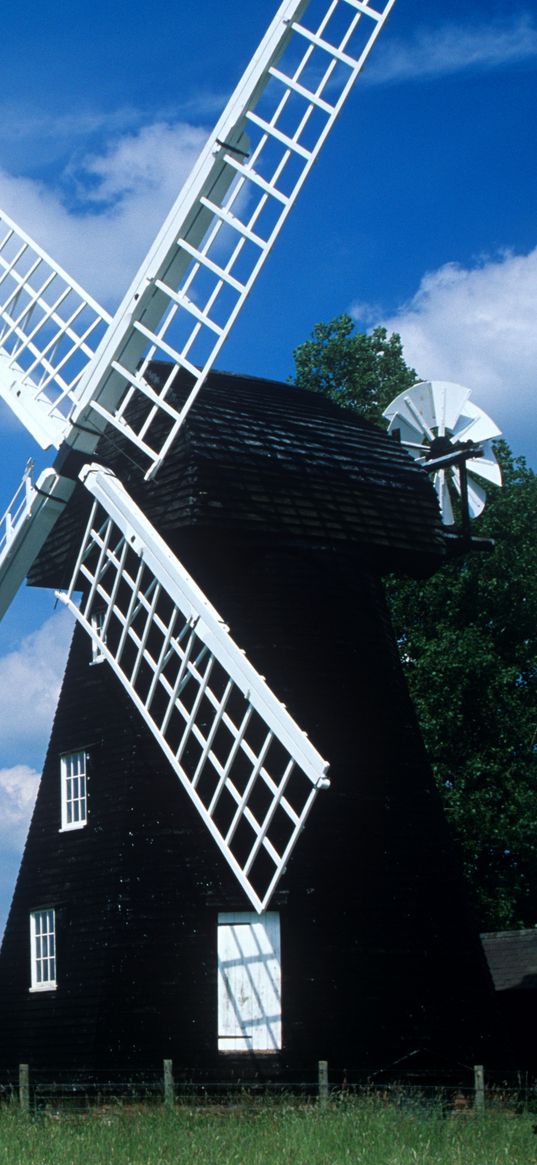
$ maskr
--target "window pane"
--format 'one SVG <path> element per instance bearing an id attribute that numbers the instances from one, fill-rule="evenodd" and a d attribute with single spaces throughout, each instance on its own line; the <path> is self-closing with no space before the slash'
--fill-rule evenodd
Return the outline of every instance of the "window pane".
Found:
<path id="1" fill-rule="evenodd" d="M 79 828 L 85 825 L 87 821 L 86 755 L 84 751 L 77 752 L 64 755 L 61 759 L 62 828 Z"/>
<path id="2" fill-rule="evenodd" d="M 31 975 L 31 985 L 32 989 L 56 987 L 55 930 L 55 912 L 51 909 L 33 912 L 30 916 Z"/>

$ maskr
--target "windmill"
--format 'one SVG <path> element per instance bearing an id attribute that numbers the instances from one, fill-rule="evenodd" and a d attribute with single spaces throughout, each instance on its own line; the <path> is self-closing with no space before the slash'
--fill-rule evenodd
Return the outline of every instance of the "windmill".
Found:
<path id="1" fill-rule="evenodd" d="M 46 863 L 59 861 L 58 825 L 47 805 L 35 823 L 37 884 L 19 876 L 20 917 L 30 914 L 32 986 L 24 987 L 19 923 L 7 930 L 3 973 L 20 996 L 4 1019 L 4 1045 L 31 1061 L 50 1058 L 50 1046 L 99 1064 L 114 1053 L 122 1066 L 155 1044 L 195 1061 L 215 1019 L 215 968 L 200 983 L 199 966 L 210 967 L 214 937 L 204 916 L 187 917 L 186 893 L 213 910 L 217 895 L 203 838 L 212 835 L 235 890 L 218 867 L 219 1052 L 280 1052 L 282 1045 L 278 908 L 288 901 L 285 932 L 287 991 L 303 1012 L 287 1022 L 287 1044 L 299 1062 L 316 1057 L 313 1016 L 335 1037 L 345 1036 L 350 1009 L 360 1006 L 362 1035 L 371 1022 L 369 1058 L 401 1044 L 403 1025 L 426 1030 L 437 1007 L 438 984 L 424 983 L 422 971 L 431 957 L 458 1016 L 474 1009 L 482 988 L 469 935 L 455 949 L 452 934 L 464 931 L 459 898 L 410 705 L 401 682 L 377 575 L 394 563 L 426 575 L 442 562 L 445 549 L 433 493 L 420 469 L 386 437 L 311 395 L 258 383 L 263 409 L 257 411 L 252 386 L 209 371 L 395 1 L 373 6 L 364 0 L 285 0 L 113 320 L 12 222 L 6 219 L 0 247 L 1 395 L 41 446 L 58 450 L 53 465 L 33 484 L 28 472 L 6 516 L 0 560 L 0 612 L 30 570 L 42 577 L 67 527 L 71 581 L 58 594 L 78 622 L 61 700 L 62 866 L 55 870 L 57 897 L 49 897 Z M 215 429 L 238 450 L 229 477 L 241 476 L 253 448 L 261 451 L 255 472 L 285 475 L 277 503 L 308 552 L 280 569 L 288 550 L 272 532 L 271 558 L 237 551 L 226 524 L 210 526 L 211 555 L 192 539 L 184 566 L 152 517 L 151 502 L 186 437 L 205 454 Z M 355 693 L 340 665 L 348 638 L 359 645 L 361 752 L 377 782 L 371 790 L 353 768 L 331 814 L 311 812 L 316 795 L 328 785 L 326 762 L 271 689 L 286 701 L 286 638 L 295 634 L 300 611 L 302 648 L 298 718 L 314 736 L 321 681 L 329 759 L 335 773 L 354 755 Z M 121 766 L 122 792 L 102 782 L 109 821 L 122 815 L 122 866 L 113 840 L 105 854 L 81 843 L 94 753 L 104 774 Z M 265 653 L 270 687 L 234 642 L 206 592 L 205 575 L 217 573 L 230 626 L 242 617 L 241 642 L 256 646 L 256 612 L 240 588 L 249 573 L 256 604 L 272 617 Z M 150 959 L 166 925 L 177 946 L 179 911 L 192 952 L 157 972 Z M 419 848 L 399 828 L 408 794 L 402 772 L 413 786 L 413 805 L 438 875 L 431 877 Z M 381 1036 L 371 1003 L 384 976 L 387 927 L 398 950 L 397 988 L 383 996 Z M 118 869 L 115 899 L 104 894 L 91 932 L 88 894 L 111 862 Z M 143 870 L 159 860 L 159 874 L 138 920 L 129 913 Z M 450 913 L 453 958 L 431 928 L 432 898 Z M 213 485 L 206 458 L 196 456 L 199 490 L 219 512 L 221 478 Z M 334 494 L 339 494 L 338 557 L 324 549 Z M 168 833 L 182 839 L 184 887 L 171 870 L 178 857 Z M 287 469 L 291 435 L 308 473 Z M 148 1011 L 146 982 L 159 982 L 159 1014 Z M 363 845 L 356 855 L 354 807 L 364 809 Z M 132 460 L 144 466 L 132 486 L 117 475 Z M 309 474 L 319 518 L 309 544 Z M 168 782 L 177 776 L 189 798 L 168 799 Z M 159 819 L 159 858 L 143 798 Z M 101 740 L 100 727 L 113 706 L 118 725 Z M 83 537 L 72 558 L 73 532 L 86 508 Z M 106 970 L 107 948 L 121 934 L 121 951 Z M 70 733 L 74 718 L 89 736 L 90 748 Z M 279 899 L 281 880 L 288 865 L 296 881 Z M 92 969 L 83 989 L 72 986 L 82 966 Z M 256 503 L 270 524 L 274 496 Z M 344 579 L 345 619 L 331 616 L 343 602 L 339 579 Z M 361 454 L 370 462 L 370 481 L 365 492 Z M 134 988 L 124 968 L 142 966 Z M 326 488 L 327 439 L 334 467 Z M 366 939 L 361 943 L 354 924 L 357 908 Z M 468 1007 L 453 986 L 463 978 Z M 289 863 L 299 836 L 301 863 Z M 358 975 L 363 988 L 358 1006 L 353 1000 Z M 56 941 L 64 944 L 56 979 Z M 349 535 L 361 553 L 346 552 Z M 88 1016 L 99 1013 L 90 1038 Z M 177 1030 L 179 982 L 182 1020 Z M 356 495 L 349 509 L 349 479 Z"/>
<path id="2" fill-rule="evenodd" d="M 6 514 L 0 573 L 0 615 L 4 612 L 80 479 L 95 501 L 70 587 L 61 598 L 85 628 L 130 693 L 257 911 L 266 906 L 297 840 L 318 790 L 327 786 L 326 764 L 233 643 L 222 620 L 144 517 L 114 474 L 90 461 L 104 429 L 113 427 L 147 463 L 146 479 L 157 474 L 266 259 L 283 224 L 396 0 L 387 0 L 377 8 L 358 0 L 317 5 L 294 0 L 282 4 L 112 321 L 80 287 L 6 217 L 0 255 L 3 272 L 1 396 L 40 445 L 59 450 L 54 464 L 32 487 L 27 476 Z M 212 705 L 212 725 L 193 776 L 187 776 L 181 761 L 191 735 L 197 739 L 196 708 L 203 699 Z M 235 812 L 223 835 L 214 818 L 218 803 L 227 793 L 235 802 Z M 271 794 L 263 819 L 258 821 L 248 804 L 259 781 Z M 151 387 L 147 369 L 158 358 L 170 361 L 168 374 L 158 393 Z M 232 773 L 237 751 L 247 760 L 251 773 L 244 789 L 235 788 Z M 179 370 L 190 378 L 190 390 L 180 409 L 170 401 Z M 271 822 L 281 808 L 289 822 L 279 849 L 271 841 Z M 232 842 L 242 821 L 251 826 L 251 844 L 240 858 Z M 218 760 L 212 743 L 218 733 L 228 735 L 228 754 Z M 212 766 L 215 775 L 204 797 L 200 793 L 201 772 Z M 302 773 L 303 790 L 291 803 L 285 790 Z M 265 859 L 262 883 L 256 882 L 255 867 L 259 855 Z M 83 585 L 87 598 L 79 608 L 73 594 Z M 184 723 L 177 744 L 177 716 Z M 196 694 L 183 703 L 182 692 Z"/>

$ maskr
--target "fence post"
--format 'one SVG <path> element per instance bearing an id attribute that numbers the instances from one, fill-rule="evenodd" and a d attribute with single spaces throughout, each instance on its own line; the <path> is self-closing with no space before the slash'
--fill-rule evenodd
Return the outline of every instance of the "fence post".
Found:
<path id="1" fill-rule="evenodd" d="M 173 1061 L 168 1059 L 163 1060 L 164 1080 L 164 1102 L 166 1105 L 173 1106 L 175 1097 L 174 1096 Z"/>
<path id="2" fill-rule="evenodd" d="M 318 1077 L 319 1099 L 319 1105 L 321 1109 L 327 1108 L 329 1092 L 328 1079 L 328 1063 L 325 1059 L 318 1062 Z"/>
<path id="3" fill-rule="evenodd" d="M 21 1110 L 26 1113 L 29 1113 L 30 1109 L 30 1097 L 29 1074 L 29 1064 L 19 1064 L 19 1102 Z"/>
<path id="4" fill-rule="evenodd" d="M 474 1065 L 474 1103 L 476 1112 L 483 1113 L 485 1108 L 485 1092 L 484 1069 L 484 1065 Z"/>

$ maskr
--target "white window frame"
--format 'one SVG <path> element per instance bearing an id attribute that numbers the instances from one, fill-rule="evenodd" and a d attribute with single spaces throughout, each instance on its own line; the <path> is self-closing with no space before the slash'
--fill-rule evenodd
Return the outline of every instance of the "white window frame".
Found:
<path id="1" fill-rule="evenodd" d="M 282 1047 L 281 944 L 279 912 L 272 911 L 259 914 L 252 912 L 219 913 L 218 919 L 218 1051 L 226 1053 L 254 1052 L 259 1053 L 277 1053 Z"/>
<path id="2" fill-rule="evenodd" d="M 55 991 L 57 987 L 56 917 L 54 908 L 47 908 L 31 912 L 30 919 L 31 992 Z"/>
<path id="3" fill-rule="evenodd" d="M 87 756 L 84 749 L 62 754 L 60 762 L 61 774 L 61 832 L 84 828 L 87 824 L 88 816 L 87 789 Z"/>

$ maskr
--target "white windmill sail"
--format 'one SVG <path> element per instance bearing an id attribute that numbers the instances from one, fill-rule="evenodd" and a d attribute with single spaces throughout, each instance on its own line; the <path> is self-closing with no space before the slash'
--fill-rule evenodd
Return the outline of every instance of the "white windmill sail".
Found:
<path id="1" fill-rule="evenodd" d="M 108 422 L 121 430 L 149 460 L 148 477 L 158 468 L 204 380 L 352 86 L 396 0 L 385 0 L 374 7 L 364 0 L 284 0 L 113 321 L 75 281 L 4 214 L 0 260 L 0 394 L 42 447 L 68 445 L 90 458 Z M 16 563 L 18 539 L 27 533 L 20 521 L 12 522 L 9 507 L 4 519 L 10 527 L 9 578 L 23 578 L 30 562 Z M 168 399 L 178 368 L 192 373 L 192 391 L 179 410 Z M 170 373 L 158 393 L 144 380 L 149 361 L 159 357 L 171 362 Z M 136 430 L 128 421 L 133 394 L 148 404 Z M 158 446 L 150 446 L 150 433 L 157 418 Z M 5 547 L 0 545 L 0 590 Z M 178 347 L 177 330 L 187 329 Z M 244 155 L 247 131 L 250 154 Z M 7 607 L 0 592 L 0 609 Z M 63 478 L 62 492 L 70 488 Z"/>
<path id="2" fill-rule="evenodd" d="M 320 150 L 396 0 L 384 0 L 375 7 L 362 0 L 329 0 L 320 4 L 305 0 L 284 0 L 275 17 L 102 340 L 95 358 L 89 360 L 81 376 L 55 378 L 55 364 L 48 359 L 50 339 L 45 335 L 45 353 L 35 345 L 34 361 L 46 364 L 36 393 L 30 367 L 29 390 L 17 404 L 18 414 L 31 431 L 40 430 L 42 413 L 47 415 L 46 433 L 56 447 L 63 437 L 86 455 L 93 453 L 92 431 L 102 432 L 106 422 L 117 427 L 148 458 L 148 476 L 155 474 L 230 330 Z M 192 390 L 185 404 L 176 409 L 168 397 L 179 367 L 192 375 Z M 159 393 L 148 385 L 143 375 L 152 359 L 171 360 L 171 371 Z M 133 426 L 128 408 L 134 394 L 148 405 L 140 422 Z M 30 324 L 23 313 L 18 325 L 22 344 Z"/>
<path id="3" fill-rule="evenodd" d="M 95 501 L 68 592 L 57 594 L 93 638 L 100 655 L 108 661 L 141 714 L 202 817 L 255 909 L 262 912 L 291 854 L 319 789 L 327 787 L 327 764 L 232 639 L 221 617 L 112 473 L 94 465 L 82 470 L 81 478 Z M 75 593 L 84 590 L 82 604 L 77 603 Z"/>
<path id="4" fill-rule="evenodd" d="M 74 489 L 74 465 L 89 461 L 104 430 L 116 428 L 146 459 L 148 479 L 157 472 L 235 320 L 395 1 L 341 0 L 284 0 L 113 320 L 30 239 L 4 217 L 5 237 L 0 249 L 0 327 L 0 394 L 42 446 L 61 449 L 54 466 L 34 486 L 25 479 L 3 520 L 5 536 L 0 546 L 0 613 L 4 611 Z M 326 785 L 326 764 L 234 644 L 217 614 L 112 476 L 86 467 L 85 482 L 105 508 L 101 524 L 95 515 L 85 537 L 72 587 L 64 598 L 116 672 L 161 745 L 257 910 L 266 906 L 300 832 L 317 791 Z M 145 378 L 152 360 L 168 361 L 171 372 L 157 390 Z M 175 405 L 172 391 L 177 372 L 190 377 L 190 390 L 182 406 Z M 90 587 L 81 612 L 72 594 L 81 579 Z"/>
<path id="5" fill-rule="evenodd" d="M 310 170 L 396 0 L 384 0 L 380 11 L 361 0 L 331 0 L 320 5 L 300 0 L 283 3 L 147 257 L 81 387 L 81 397 L 72 419 L 90 428 L 97 416 L 118 427 L 149 460 L 148 478 L 157 471 L 232 326 Z M 172 368 L 159 394 L 149 388 L 143 376 L 150 361 L 159 358 L 172 360 Z M 168 398 L 179 367 L 192 374 L 192 389 L 185 403 L 178 411 Z M 134 428 L 130 424 L 129 405 L 134 394 L 147 400 L 144 419 Z M 152 423 L 163 416 L 167 422 L 164 439 L 161 424 L 156 424 L 156 442 Z M 73 436 L 73 444 L 84 449 L 84 433 Z"/>
<path id="6" fill-rule="evenodd" d="M 0 521 L 0 619 L 2 618 L 52 529 L 70 499 L 75 483 L 58 475 L 52 468 L 45 469 L 34 485 L 32 478 L 32 466 L 31 461 L 26 469 L 19 487 Z"/>
<path id="7" fill-rule="evenodd" d="M 111 317 L 28 235 L 0 209 L 0 395 L 42 448 L 58 447 L 70 429 L 69 417 L 78 393 L 81 376 L 111 322 Z"/>

